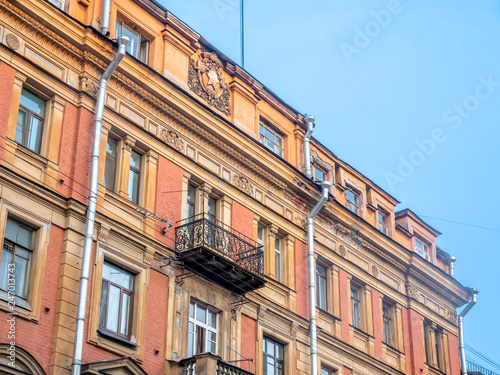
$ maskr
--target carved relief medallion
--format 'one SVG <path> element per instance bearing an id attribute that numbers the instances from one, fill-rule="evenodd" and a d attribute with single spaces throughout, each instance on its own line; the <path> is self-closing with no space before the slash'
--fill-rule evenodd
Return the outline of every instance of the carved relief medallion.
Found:
<path id="1" fill-rule="evenodd" d="M 20 42 L 19 38 L 15 35 L 11 33 L 8 33 L 5 38 L 7 46 L 13 50 L 17 51 L 20 47 Z"/>
<path id="2" fill-rule="evenodd" d="M 222 76 L 222 64 L 215 53 L 203 52 L 197 62 L 190 58 L 189 66 L 188 85 L 191 90 L 206 101 L 208 105 L 216 108 L 227 115 L 231 114 L 229 100 L 230 94 L 229 87 Z"/>

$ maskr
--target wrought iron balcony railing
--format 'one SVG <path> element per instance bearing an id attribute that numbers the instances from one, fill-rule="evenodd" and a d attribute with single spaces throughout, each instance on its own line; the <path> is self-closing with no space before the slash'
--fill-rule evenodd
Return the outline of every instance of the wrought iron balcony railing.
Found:
<path id="1" fill-rule="evenodd" d="M 492 375 L 499 375 L 499 374 L 485 368 L 478 364 L 466 359 L 466 363 L 467 371 L 475 374 Z"/>
<path id="2" fill-rule="evenodd" d="M 198 215 L 184 220 L 182 224 L 175 228 L 175 249 L 181 261 L 211 279 L 216 278 L 226 273 L 228 277 L 227 283 L 233 278 L 232 284 L 236 281 L 248 284 L 247 276 L 259 282 L 251 282 L 255 286 L 245 285 L 240 285 L 241 292 L 255 289 L 263 285 L 263 249 L 258 243 L 239 232 L 211 218 L 207 218 L 202 215 Z M 239 280 L 234 279 L 238 276 Z"/>

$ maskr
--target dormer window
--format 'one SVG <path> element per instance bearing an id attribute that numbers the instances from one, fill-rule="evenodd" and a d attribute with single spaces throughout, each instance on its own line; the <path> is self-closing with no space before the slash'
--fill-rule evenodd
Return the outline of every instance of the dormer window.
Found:
<path id="1" fill-rule="evenodd" d="M 274 131 L 269 127 L 261 123 L 259 127 L 259 141 L 263 144 L 269 149 L 276 154 L 282 158 L 284 154 L 283 149 L 283 138 Z"/>
<path id="2" fill-rule="evenodd" d="M 379 231 L 387 235 L 389 234 L 388 227 L 388 215 L 380 211 L 378 213 L 378 227 Z"/>
<path id="3" fill-rule="evenodd" d="M 415 252 L 420 256 L 428 261 L 430 261 L 430 256 L 429 249 L 428 245 L 423 242 L 419 239 L 418 238 L 414 238 Z"/>
<path id="4" fill-rule="evenodd" d="M 359 194 L 356 193 L 351 190 L 347 189 L 345 190 L 346 198 L 346 208 L 348 209 L 357 215 L 359 215 Z"/>
<path id="5" fill-rule="evenodd" d="M 127 52 L 144 63 L 148 65 L 149 55 L 149 40 L 126 24 L 122 20 L 117 20 L 116 25 L 116 29 L 115 33 L 116 37 L 120 36 L 124 36 L 129 37 L 130 43 L 127 47 Z"/>

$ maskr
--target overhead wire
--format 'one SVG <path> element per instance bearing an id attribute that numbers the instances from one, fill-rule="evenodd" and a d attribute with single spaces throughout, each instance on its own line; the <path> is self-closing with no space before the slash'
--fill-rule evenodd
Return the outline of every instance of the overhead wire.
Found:
<path id="1" fill-rule="evenodd" d="M 480 229 L 487 230 L 491 231 L 500 232 L 500 229 L 491 228 L 477 225 L 469 224 L 451 220 L 437 218 L 429 216 L 423 215 L 417 215 L 420 216 L 420 217 L 432 219 L 440 221 L 447 222 L 460 225 L 477 228 Z"/>

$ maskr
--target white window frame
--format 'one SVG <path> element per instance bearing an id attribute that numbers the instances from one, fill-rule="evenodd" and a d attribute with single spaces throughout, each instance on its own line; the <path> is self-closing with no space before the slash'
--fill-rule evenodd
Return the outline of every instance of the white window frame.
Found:
<path id="1" fill-rule="evenodd" d="M 284 157 L 284 138 L 269 126 L 261 122 L 260 121 L 259 128 L 259 140 L 266 148 L 270 150 L 275 154 L 282 158 Z M 266 138 L 265 132 L 266 130 L 273 134 L 276 139 L 281 141 L 281 146 L 275 141 L 273 141 L 267 137 Z M 267 140 L 275 146 L 272 148 L 265 142 Z"/>
<path id="2" fill-rule="evenodd" d="M 388 223 L 389 215 L 384 212 L 380 210 L 379 210 L 377 214 L 377 218 L 378 230 L 386 235 L 389 235 Z M 380 216 L 381 216 L 385 219 L 384 221 L 380 221 Z"/>
<path id="3" fill-rule="evenodd" d="M 351 189 L 347 188 L 346 191 L 346 208 L 350 211 L 354 213 L 359 216 L 360 214 L 360 203 L 359 205 L 360 199 L 360 194 Z M 353 194 L 354 198 L 354 202 L 348 199 L 347 191 Z"/>
<path id="4" fill-rule="evenodd" d="M 196 353 L 198 338 L 197 336 L 198 330 L 196 327 L 199 327 L 207 332 L 215 333 L 216 338 L 215 342 L 209 339 L 209 335 L 207 333 L 204 341 L 202 353 L 205 352 L 210 351 L 209 348 L 210 343 L 215 343 L 216 352 L 212 354 L 218 354 L 219 332 L 219 313 L 214 309 L 204 304 L 191 300 L 189 308 L 189 323 L 193 323 L 194 331 L 191 330 L 188 323 L 188 357 L 201 353 Z M 206 310 L 205 321 L 206 323 L 199 321 L 196 316 L 197 308 L 198 307 Z M 208 315 L 209 311 L 215 315 L 216 323 L 216 328 L 211 327 L 208 323 Z M 193 335 L 193 339 L 192 343 L 193 347 L 191 349 L 189 342 L 189 336 L 191 333 Z M 191 318 L 191 306 L 194 306 L 194 310 L 195 316 Z"/>
<path id="5" fill-rule="evenodd" d="M 275 274 L 277 281 L 281 283 L 283 280 L 283 244 L 284 238 L 278 235 L 276 235 L 275 240 L 274 252 L 275 262 Z"/>
<path id="6" fill-rule="evenodd" d="M 429 246 L 423 241 L 416 237 L 414 237 L 414 243 L 415 253 L 416 253 L 425 260 L 430 261 L 430 255 Z M 418 246 L 418 244 L 420 244 L 423 246 Z"/>

